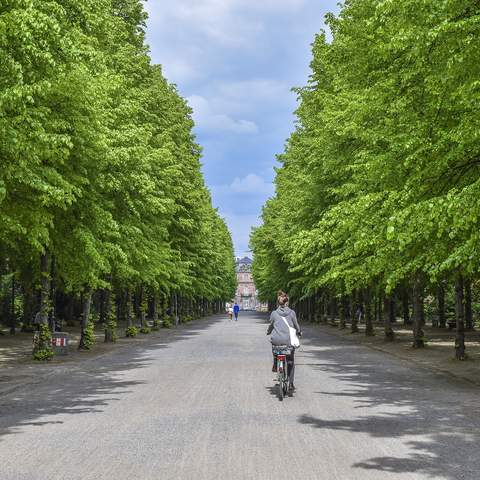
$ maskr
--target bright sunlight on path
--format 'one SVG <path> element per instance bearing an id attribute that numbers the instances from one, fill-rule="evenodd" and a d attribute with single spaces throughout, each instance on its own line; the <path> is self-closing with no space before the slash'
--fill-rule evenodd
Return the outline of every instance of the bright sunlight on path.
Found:
<path id="1" fill-rule="evenodd" d="M 306 327 L 301 350 L 297 354 L 296 395 L 279 402 L 271 371 L 271 357 L 264 315 L 242 313 L 238 324 L 219 316 L 185 326 L 175 331 L 163 332 L 149 344 L 137 346 L 63 368 L 44 382 L 28 386 L 0 399 L 0 476 L 2 480 L 158 480 L 267 479 L 284 480 L 436 479 L 477 479 L 480 465 L 478 428 L 480 411 L 477 388 L 406 364 L 392 358 Z"/>

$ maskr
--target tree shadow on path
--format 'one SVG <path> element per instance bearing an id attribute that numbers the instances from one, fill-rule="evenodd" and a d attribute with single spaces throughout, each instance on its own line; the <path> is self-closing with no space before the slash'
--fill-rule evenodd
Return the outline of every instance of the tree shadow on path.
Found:
<path id="1" fill-rule="evenodd" d="M 321 391 L 317 394 L 339 399 L 338 404 L 350 409 L 349 414 L 358 412 L 357 416 L 344 419 L 325 419 L 304 414 L 297 420 L 301 423 L 317 428 L 365 434 L 378 439 L 402 439 L 403 445 L 411 452 L 406 456 L 373 456 L 367 460 L 354 463 L 353 468 L 394 473 L 414 473 L 440 479 L 478 479 L 480 467 L 480 419 L 479 388 L 395 359 L 328 335 L 316 336 L 313 332 L 313 339 L 304 342 L 305 363 L 317 363 L 311 367 L 321 371 L 339 383 L 339 391 Z M 374 450 L 379 442 L 372 442 L 372 454 L 379 453 Z M 324 347 L 317 347 L 323 343 Z"/>
<path id="2" fill-rule="evenodd" d="M 21 433 L 25 426 L 39 426 L 64 423 L 55 419 L 55 415 L 76 415 L 84 413 L 101 412 L 109 403 L 120 400 L 137 386 L 146 383 L 140 380 L 125 380 L 121 375 L 131 370 L 145 368 L 153 362 L 148 354 L 157 350 L 166 348 L 176 342 L 189 339 L 198 335 L 219 321 L 218 317 L 208 317 L 210 318 L 184 325 L 177 329 L 158 333 L 121 347 L 101 356 L 63 365 L 51 365 L 51 370 L 39 365 L 37 379 L 0 398 L 0 440 L 4 435 Z"/>

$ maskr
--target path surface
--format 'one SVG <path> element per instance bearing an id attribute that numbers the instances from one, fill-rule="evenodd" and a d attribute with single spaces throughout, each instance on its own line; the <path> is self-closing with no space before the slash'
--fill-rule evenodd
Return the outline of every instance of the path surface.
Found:
<path id="1" fill-rule="evenodd" d="M 296 479 L 300 480 L 423 479 L 478 479 L 480 475 L 480 388 L 416 367 L 309 327 L 305 328 L 302 349 L 297 354 L 297 394 L 281 402 L 276 398 L 264 317 L 253 314 L 242 314 L 238 323 L 216 317 L 186 326 L 177 331 L 159 336 L 150 343 L 122 349 L 96 359 L 60 368 L 44 382 L 24 387 L 0 398 L 0 479 L 5 480 L 129 480 Z"/>

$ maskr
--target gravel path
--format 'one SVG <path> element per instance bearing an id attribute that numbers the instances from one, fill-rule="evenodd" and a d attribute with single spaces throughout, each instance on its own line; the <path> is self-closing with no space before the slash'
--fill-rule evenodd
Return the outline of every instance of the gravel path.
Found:
<path id="1" fill-rule="evenodd" d="M 276 395 L 264 315 L 242 313 L 237 324 L 219 316 L 197 322 L 131 347 L 94 359 L 63 367 L 39 383 L 26 385 L 0 398 L 0 479 L 5 480 L 124 480 L 299 479 L 303 480 L 422 479 L 478 479 L 480 475 L 480 407 L 478 387 L 437 374 L 309 327 L 305 328 L 301 351 L 297 352 L 296 394 L 280 403 Z"/>

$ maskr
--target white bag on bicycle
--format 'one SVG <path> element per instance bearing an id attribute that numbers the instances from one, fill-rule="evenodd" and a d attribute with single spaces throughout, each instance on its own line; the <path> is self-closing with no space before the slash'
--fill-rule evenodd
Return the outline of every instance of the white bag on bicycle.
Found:
<path id="1" fill-rule="evenodd" d="M 297 348 L 300 346 L 300 342 L 295 328 L 290 327 L 290 326 L 284 317 L 282 317 L 282 319 L 288 327 L 290 336 L 290 342 L 292 347 Z"/>

